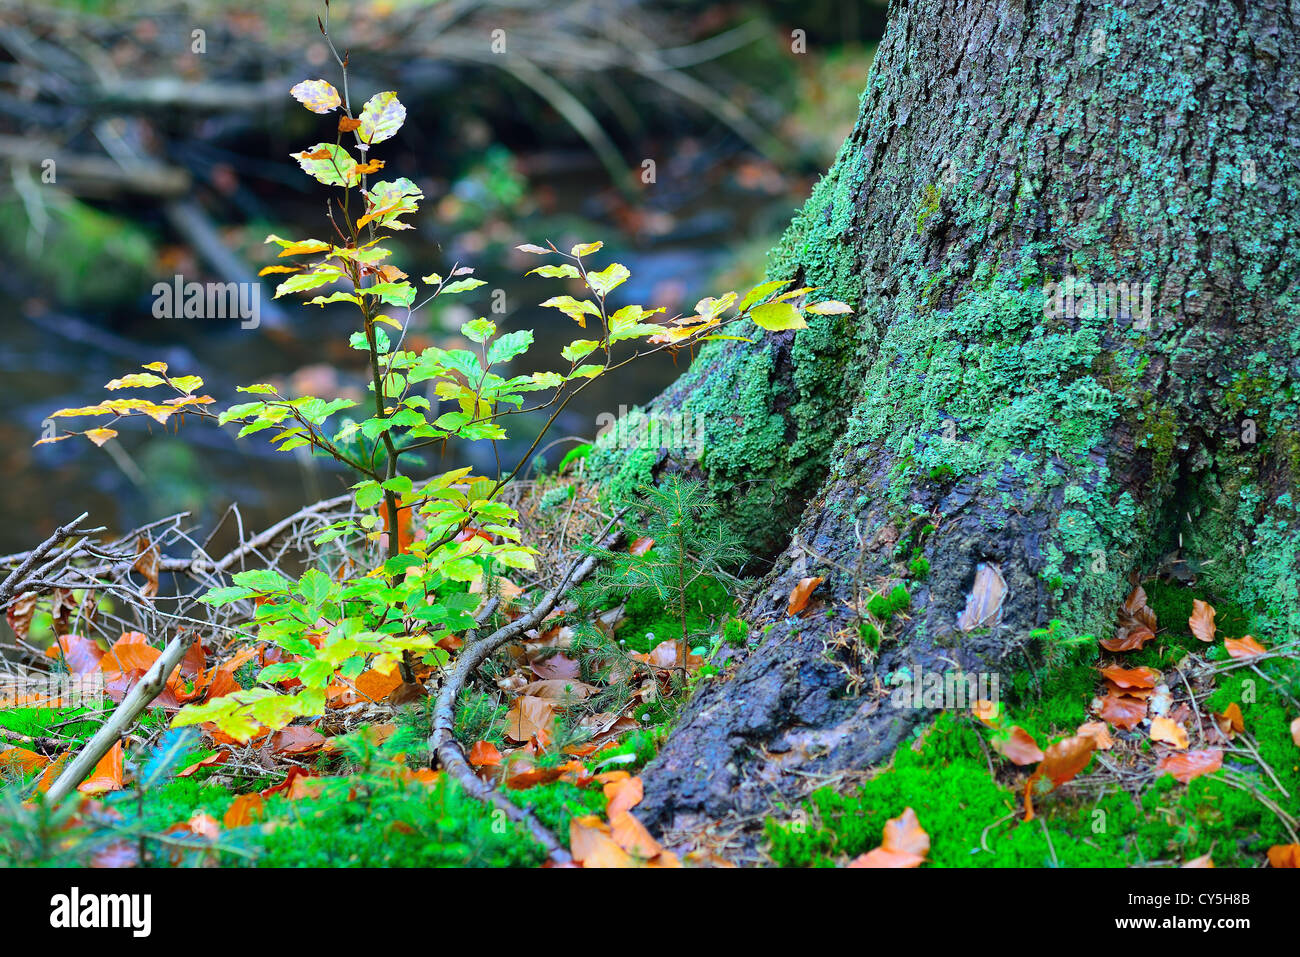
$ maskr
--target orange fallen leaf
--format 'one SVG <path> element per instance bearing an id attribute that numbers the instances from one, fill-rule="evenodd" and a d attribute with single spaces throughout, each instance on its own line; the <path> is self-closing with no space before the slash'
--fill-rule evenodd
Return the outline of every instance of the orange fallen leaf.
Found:
<path id="1" fill-rule="evenodd" d="M 848 866 L 852 868 L 907 868 L 918 867 L 924 862 L 930 847 L 930 837 L 921 827 L 913 808 L 907 807 L 900 816 L 887 821 L 882 834 L 882 846 L 857 857 Z"/>
<path id="2" fill-rule="evenodd" d="M 1269 848 L 1267 854 L 1270 866 L 1274 868 L 1300 868 L 1300 844 L 1294 843 L 1286 845 L 1275 845 Z"/>
<path id="3" fill-rule="evenodd" d="M 272 752 L 277 754 L 306 755 L 319 752 L 327 741 L 325 736 L 311 728 L 299 726 L 292 726 L 276 731 L 270 736 L 269 745 Z"/>
<path id="4" fill-rule="evenodd" d="M 1044 775 L 1052 780 L 1054 786 L 1058 787 L 1070 780 L 1087 766 L 1095 749 L 1095 740 L 1090 736 L 1077 734 L 1052 744 L 1048 749 L 1036 775 Z"/>
<path id="5" fill-rule="evenodd" d="M 654 858 L 662 852 L 663 848 L 649 833 L 633 814 L 625 810 L 616 814 L 610 813 L 610 836 L 622 849 L 639 858 L 648 859 Z"/>
<path id="6" fill-rule="evenodd" d="M 1300 717 L 1298 717 L 1291 722 L 1290 727 L 1291 736 L 1294 744 L 1298 747 L 1300 747 Z"/>
<path id="7" fill-rule="evenodd" d="M 1164 755 L 1156 765 L 1157 772 L 1167 772 L 1180 782 L 1185 784 L 1199 776 L 1219 770 L 1222 765 L 1223 752 L 1219 749 L 1207 749 Z"/>
<path id="8" fill-rule="evenodd" d="M 469 763 L 475 767 L 496 766 L 501 765 L 501 754 L 493 743 L 483 740 L 479 740 L 471 748 L 468 757 Z"/>
<path id="9" fill-rule="evenodd" d="M 976 701 L 972 707 L 972 712 L 975 717 L 987 726 L 995 727 L 1001 711 L 1000 704 L 983 699 Z"/>
<path id="10" fill-rule="evenodd" d="M 1161 716 L 1152 719 L 1150 735 L 1151 740 L 1167 743 L 1178 749 L 1187 749 L 1189 741 L 1186 729 L 1170 718 Z"/>
<path id="11" fill-rule="evenodd" d="M 1098 715 L 1111 724 L 1122 730 L 1131 730 L 1145 717 L 1147 710 L 1147 702 L 1137 698 L 1112 694 L 1100 699 L 1096 709 Z"/>
<path id="12" fill-rule="evenodd" d="M 21 747 L 12 747 L 0 753 L 0 770 L 12 770 L 22 774 L 29 773 L 45 767 L 50 763 L 50 759 L 37 753 Z"/>
<path id="13" fill-rule="evenodd" d="M 1158 670 L 1146 666 L 1133 669 L 1127 669 L 1117 666 L 1111 666 L 1099 669 L 1102 675 L 1121 689 L 1153 689 L 1161 676 Z"/>
<path id="14" fill-rule="evenodd" d="M 1191 860 L 1183 864 L 1182 868 L 1186 869 L 1203 868 L 1214 868 L 1215 866 L 1211 854 L 1207 853 Z"/>
<path id="15" fill-rule="evenodd" d="M 236 796 L 223 818 L 223 824 L 228 830 L 248 825 L 263 817 L 265 812 L 265 799 L 261 793 L 249 793 Z"/>
<path id="16" fill-rule="evenodd" d="M 1139 650 L 1148 642 L 1155 639 L 1154 631 L 1142 624 L 1136 624 L 1119 628 L 1115 637 L 1110 639 L 1101 639 L 1100 643 L 1106 651 L 1117 652 L 1132 650 Z"/>
<path id="17" fill-rule="evenodd" d="M 632 857 L 612 839 L 610 827 L 597 816 L 589 815 L 570 819 L 570 852 L 575 860 L 585 868 L 623 868 L 633 866 Z"/>
<path id="18" fill-rule="evenodd" d="M 189 777 L 199 770 L 204 767 L 209 767 L 224 763 L 231 757 L 231 753 L 227 750 L 223 749 L 189 766 L 178 773 L 178 777 Z"/>
<path id="19" fill-rule="evenodd" d="M 1213 642 L 1216 628 L 1215 623 L 1215 610 L 1213 606 L 1199 599 L 1194 599 L 1193 604 L 1193 611 L 1188 620 L 1189 627 L 1193 635 L 1202 642 Z"/>
<path id="20" fill-rule="evenodd" d="M 608 802 L 606 813 L 608 818 L 612 822 L 620 814 L 629 810 L 640 802 L 644 795 L 643 785 L 640 778 L 631 776 L 603 784 L 603 792 Z"/>
<path id="21" fill-rule="evenodd" d="M 146 672 L 157 658 L 161 656 L 161 651 L 149 644 L 146 636 L 138 632 L 126 632 L 113 645 L 109 651 L 100 661 L 100 669 L 107 673 L 116 672 L 124 673 L 133 671 Z"/>
<path id="22" fill-rule="evenodd" d="M 1223 734 L 1231 739 L 1235 734 L 1244 732 L 1244 719 L 1240 707 L 1236 702 L 1231 702 L 1223 712 L 1215 716 L 1216 723 Z"/>
<path id="23" fill-rule="evenodd" d="M 86 780 L 79 785 L 78 791 L 88 794 L 94 794 L 123 789 L 123 749 L 120 739 L 98 763 Z"/>
<path id="24" fill-rule="evenodd" d="M 787 616 L 793 616 L 803 611 L 807 604 L 811 594 L 822 581 L 822 576 L 801 579 L 790 591 L 787 612 Z"/>
<path id="25" fill-rule="evenodd" d="M 522 695 L 514 700 L 505 718 L 505 734 L 514 741 L 525 742 L 539 733 L 548 730 L 554 719 L 554 703 L 546 699 L 527 695 Z"/>
<path id="26" fill-rule="evenodd" d="M 1113 746 L 1114 742 L 1104 721 L 1092 721 L 1081 724 L 1075 734 L 1088 736 L 1092 738 L 1097 750 L 1110 750 Z"/>
<path id="27" fill-rule="evenodd" d="M 1044 759 L 1044 754 L 1029 733 L 1019 726 L 1012 726 L 1009 737 L 993 738 L 992 747 L 1017 766 L 1022 766 L 1039 762 Z"/>
<path id="28" fill-rule="evenodd" d="M 1252 636 L 1248 635 L 1240 639 L 1225 639 L 1225 646 L 1229 656 L 1235 659 L 1243 659 L 1266 653 L 1267 649 L 1261 646 Z"/>
<path id="29" fill-rule="evenodd" d="M 82 675 L 92 672 L 97 669 L 105 654 L 93 640 L 74 634 L 69 634 L 58 638 L 46 651 L 47 656 L 54 658 L 61 657 L 66 663 L 70 673 L 74 675 Z"/>
<path id="30" fill-rule="evenodd" d="M 899 817 L 887 820 L 883 833 L 882 847 L 888 851 L 912 853 L 923 858 L 927 856 L 930 848 L 930 838 L 920 825 L 917 816 L 912 808 L 907 807 Z"/>
<path id="31" fill-rule="evenodd" d="M 654 546 L 654 539 L 648 537 L 642 536 L 635 539 L 629 547 L 629 553 L 634 556 L 642 556 Z"/>

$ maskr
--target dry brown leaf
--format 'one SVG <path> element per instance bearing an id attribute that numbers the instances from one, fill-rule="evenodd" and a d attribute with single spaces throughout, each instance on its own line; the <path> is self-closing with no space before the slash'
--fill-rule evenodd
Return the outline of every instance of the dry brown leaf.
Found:
<path id="1" fill-rule="evenodd" d="M 539 733 L 548 731 L 554 719 L 554 703 L 544 698 L 527 695 L 522 695 L 515 699 L 505 718 L 505 733 L 514 741 L 525 742 Z"/>
<path id="2" fill-rule="evenodd" d="M 1097 750 L 1110 750 L 1113 746 L 1114 742 L 1104 721 L 1092 721 L 1081 724 L 1075 734 L 1091 737 Z"/>
<path id="3" fill-rule="evenodd" d="M 1182 868 L 1186 869 L 1203 868 L 1214 868 L 1215 866 L 1211 854 L 1208 853 L 1191 860 L 1183 864 Z"/>
<path id="4" fill-rule="evenodd" d="M 1267 653 L 1267 649 L 1261 646 L 1252 636 L 1248 635 L 1240 639 L 1225 639 L 1224 643 L 1229 656 L 1235 659 L 1244 659 Z"/>
<path id="5" fill-rule="evenodd" d="M 907 807 L 899 817 L 887 820 L 883 833 L 882 848 L 888 851 L 915 854 L 923 858 L 928 855 L 930 847 L 930 838 L 920 825 L 917 816 L 911 807 Z"/>
<path id="6" fill-rule="evenodd" d="M 1158 670 L 1146 666 L 1133 669 L 1127 669 L 1117 666 L 1112 666 L 1099 669 L 1102 675 L 1121 689 L 1153 689 L 1161 676 Z"/>
<path id="7" fill-rule="evenodd" d="M 1298 747 L 1300 747 L 1300 717 L 1298 717 L 1291 722 L 1290 727 L 1291 736 L 1294 744 Z"/>
<path id="8" fill-rule="evenodd" d="M 1215 715 L 1216 723 L 1222 733 L 1230 739 L 1238 733 L 1244 732 L 1244 718 L 1240 708 L 1236 702 L 1231 702 L 1221 714 Z"/>
<path id="9" fill-rule="evenodd" d="M 1180 750 L 1188 747 L 1189 741 L 1186 729 L 1168 717 L 1156 717 L 1152 719 L 1150 736 L 1151 740 L 1167 743 Z"/>
<path id="10" fill-rule="evenodd" d="M 133 569 L 144 577 L 145 583 L 140 592 L 144 597 L 149 598 L 156 596 L 158 588 L 159 563 L 160 559 L 159 550 L 147 536 L 140 536 L 137 541 L 137 549 Z"/>
<path id="11" fill-rule="evenodd" d="M 475 767 L 500 766 L 502 757 L 495 745 L 488 741 L 479 740 L 471 748 L 468 757 L 469 763 Z"/>
<path id="12" fill-rule="evenodd" d="M 812 593 L 823 580 L 820 576 L 801 579 L 790 591 L 787 612 L 787 616 L 795 616 L 804 610 Z"/>
<path id="13" fill-rule="evenodd" d="M 972 714 L 985 725 L 994 728 L 1000 715 L 1000 704 L 990 701 L 981 699 L 976 701 L 972 707 Z"/>
<path id="14" fill-rule="evenodd" d="M 664 850 L 632 813 L 624 811 L 609 814 L 610 837 L 622 848 L 629 853 L 643 859 L 652 859 Z"/>
<path id="15" fill-rule="evenodd" d="M 1189 627 L 1193 635 L 1202 642 L 1213 642 L 1216 628 L 1215 623 L 1215 610 L 1213 605 L 1196 598 L 1193 602 L 1193 611 L 1188 620 Z"/>
<path id="16" fill-rule="evenodd" d="M 976 568 L 973 585 L 964 609 L 958 616 L 957 627 L 965 633 L 979 627 L 989 627 L 997 625 L 1001 620 L 1003 606 L 1007 592 L 1007 584 L 1000 571 L 999 565 L 994 563 L 978 562 Z"/>
<path id="17" fill-rule="evenodd" d="M 603 792 L 608 802 L 606 812 L 608 818 L 612 823 L 618 815 L 629 810 L 637 805 L 642 800 L 644 793 L 642 782 L 639 777 L 628 776 L 624 778 L 608 782 L 603 784 Z"/>
<path id="18" fill-rule="evenodd" d="M 1147 626 L 1138 623 L 1119 627 L 1113 639 L 1101 639 L 1100 643 L 1105 650 L 1112 652 L 1119 652 L 1133 650 L 1139 650 L 1148 642 L 1155 639 L 1155 633 Z"/>
<path id="19" fill-rule="evenodd" d="M 1269 848 L 1267 854 L 1270 866 L 1274 868 L 1300 868 L 1300 844 L 1294 843 L 1286 845 L 1275 845 Z"/>
<path id="20" fill-rule="evenodd" d="M 1223 753 L 1221 749 L 1206 749 L 1162 756 L 1156 766 L 1157 772 L 1167 772 L 1180 782 L 1185 784 L 1197 777 L 1221 769 Z"/>
<path id="21" fill-rule="evenodd" d="M 1096 712 L 1103 719 L 1121 730 L 1131 730 L 1146 716 L 1147 706 L 1145 701 L 1135 697 L 1114 695 L 1113 694 L 1097 700 L 1094 704 Z"/>
<path id="22" fill-rule="evenodd" d="M 328 741 L 325 736 L 311 728 L 300 726 L 291 726 L 274 732 L 269 739 L 269 746 L 272 753 L 291 755 L 307 755 L 319 752 Z"/>
<path id="23" fill-rule="evenodd" d="M 1044 758 L 1034 776 L 1046 776 L 1052 780 L 1054 787 L 1058 787 L 1074 777 L 1087 766 L 1095 749 L 1095 740 L 1090 736 L 1077 734 L 1052 744 L 1047 750 Z"/>
<path id="24" fill-rule="evenodd" d="M 98 763 L 86 780 L 79 785 L 77 790 L 86 794 L 94 794 L 123 789 L 123 748 L 120 739 Z"/>
<path id="25" fill-rule="evenodd" d="M 888 851 L 883 848 L 876 848 L 857 857 L 847 867 L 852 868 L 912 868 L 919 867 L 925 859 L 917 855 L 904 852 L 894 852 Z"/>
<path id="26" fill-rule="evenodd" d="M 223 823 L 227 830 L 248 825 L 261 818 L 264 814 L 265 800 L 262 794 L 258 793 L 239 794 L 235 797 L 223 818 Z"/>
<path id="27" fill-rule="evenodd" d="M 612 839 L 610 827 L 597 816 L 589 815 L 570 819 L 570 852 L 575 860 L 585 868 L 622 868 L 634 866 L 631 856 Z"/>
<path id="28" fill-rule="evenodd" d="M 654 546 L 654 539 L 648 537 L 642 536 L 635 539 L 630 545 L 628 550 L 631 555 L 636 556 L 642 556 Z"/>
<path id="29" fill-rule="evenodd" d="M 995 749 L 1014 764 L 1020 766 L 1036 763 L 1043 760 L 1044 754 L 1029 733 L 1019 726 L 1013 726 L 1010 730 L 1010 736 L 1003 738 L 994 738 L 992 744 Z"/>

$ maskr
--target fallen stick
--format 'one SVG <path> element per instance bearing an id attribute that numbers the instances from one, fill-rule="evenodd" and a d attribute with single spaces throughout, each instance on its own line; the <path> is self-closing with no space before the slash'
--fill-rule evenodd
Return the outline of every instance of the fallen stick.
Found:
<path id="1" fill-rule="evenodd" d="M 527 614 L 505 625 L 486 637 L 468 644 L 457 657 L 455 669 L 440 689 L 434 711 L 430 746 L 444 770 L 475 798 L 496 807 L 510 819 L 527 828 L 532 837 L 545 848 L 549 859 L 558 865 L 572 862 L 571 855 L 558 838 L 527 809 L 515 804 L 500 791 L 483 782 L 469 765 L 462 748 L 453 731 L 456 701 L 477 668 L 498 648 L 541 623 L 569 589 L 589 576 L 601 559 L 596 555 L 590 555 L 573 565 L 557 585 Z M 599 539 L 600 546 L 608 548 L 617 540 L 619 534 L 610 535 L 609 530 L 623 517 L 621 511 L 608 524 Z"/>
<path id="2" fill-rule="evenodd" d="M 141 680 L 131 689 L 122 702 L 76 757 L 60 774 L 47 793 L 47 800 L 57 802 L 74 790 L 109 751 L 125 732 L 131 728 L 144 710 L 162 691 L 171 672 L 180 662 L 195 636 L 194 631 L 187 631 L 174 637 Z"/>

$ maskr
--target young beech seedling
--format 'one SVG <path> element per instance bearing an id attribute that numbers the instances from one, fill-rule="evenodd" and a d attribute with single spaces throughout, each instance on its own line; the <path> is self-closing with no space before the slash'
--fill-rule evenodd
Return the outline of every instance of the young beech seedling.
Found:
<path id="1" fill-rule="evenodd" d="M 280 452 L 305 447 L 352 470 L 359 518 L 329 525 L 315 542 L 346 550 L 359 572 L 341 580 L 314 566 L 293 582 L 273 569 L 245 570 L 202 598 L 214 606 L 244 601 L 253 612 L 240 637 L 279 649 L 251 687 L 241 688 L 231 674 L 228 694 L 180 710 L 174 725 L 208 722 L 240 741 L 283 727 L 297 717 L 320 715 L 338 689 L 381 689 L 397 667 L 408 681 L 417 655 L 430 664 L 446 662 L 438 642 L 470 625 L 478 599 L 464 584 L 509 569 L 533 570 L 538 551 L 522 540 L 516 511 L 502 500 L 501 491 L 527 465 L 547 429 L 565 406 L 589 384 L 648 354 L 714 339 L 739 339 L 727 330 L 745 317 L 764 331 L 804 328 L 804 314 L 845 314 L 850 308 L 832 300 L 805 305 L 811 286 L 779 293 L 790 280 L 768 280 L 739 298 L 734 292 L 699 301 L 693 314 L 655 321 L 666 310 L 630 304 L 615 308 L 610 296 L 631 274 L 623 264 L 591 265 L 603 243 L 579 243 L 565 252 L 552 243 L 520 245 L 519 250 L 552 259 L 529 273 L 565 283 L 569 292 L 541 302 L 571 318 L 585 334 L 563 347 L 558 370 L 511 376 L 504 368 L 533 345 L 531 330 L 502 331 L 485 317 L 468 321 L 459 330 L 474 348 L 403 350 L 412 316 L 437 297 L 467 294 L 486 284 L 463 265 L 421 277 L 422 290 L 393 263 L 383 241 L 393 231 L 409 229 L 424 193 L 409 178 L 376 179 L 386 164 L 376 149 L 400 132 L 407 113 L 394 91 L 377 92 L 354 111 L 348 88 L 346 59 L 334 53 L 343 78 L 343 93 L 323 79 L 305 80 L 289 92 L 310 112 L 335 118 L 333 137 L 291 155 L 303 171 L 330 190 L 327 239 L 267 237 L 281 260 L 260 273 L 282 276 L 275 297 L 312 292 L 308 305 L 350 303 L 359 318 L 349 344 L 363 354 L 371 399 L 358 417 L 353 399 L 286 395 L 268 383 L 238 389 L 252 398 L 215 413 L 200 376 L 176 374 L 159 361 L 108 383 L 108 391 L 145 390 L 142 394 L 54 412 L 54 418 L 95 417 L 105 424 L 44 438 L 37 445 L 83 435 L 100 447 L 117 436 L 114 424 L 142 416 L 163 424 L 191 415 L 239 426 L 239 437 L 263 432 Z M 514 469 L 483 477 L 464 467 L 420 478 L 417 452 L 458 442 L 496 442 L 506 438 L 505 416 L 549 410 L 550 417 Z"/>

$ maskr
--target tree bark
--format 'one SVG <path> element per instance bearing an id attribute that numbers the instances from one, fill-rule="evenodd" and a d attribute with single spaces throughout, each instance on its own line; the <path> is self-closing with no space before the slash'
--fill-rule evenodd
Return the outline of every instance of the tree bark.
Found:
<path id="1" fill-rule="evenodd" d="M 855 315 L 813 318 L 808 330 L 707 346 L 686 375 L 646 409 L 646 415 L 702 414 L 705 446 L 691 468 L 704 477 L 770 571 L 744 608 L 757 644 L 697 694 L 645 777 L 644 819 L 663 834 L 725 818 L 753 821 L 831 776 L 879 765 L 935 711 L 894 705 L 891 682 L 920 671 L 1009 678 L 1059 662 L 1062 636 L 1107 635 L 1132 573 L 1149 573 L 1175 549 L 1208 588 L 1231 592 L 1252 609 L 1254 634 L 1267 644 L 1300 634 L 1300 540 L 1293 494 L 1300 465 L 1296 239 L 1300 8 L 1283 2 L 1198 0 L 915 0 L 894 3 L 852 135 L 772 255 L 768 272 L 852 304 Z M 600 449 L 614 492 L 658 473 L 671 458 L 661 449 Z M 803 615 L 787 616 L 788 594 L 801 577 L 824 577 Z M 889 617 L 871 597 L 906 590 L 911 606 Z"/>

